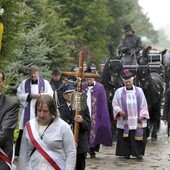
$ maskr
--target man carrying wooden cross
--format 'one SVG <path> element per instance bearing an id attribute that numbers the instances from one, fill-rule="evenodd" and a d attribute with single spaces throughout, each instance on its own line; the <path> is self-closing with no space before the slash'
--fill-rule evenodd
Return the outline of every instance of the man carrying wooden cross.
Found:
<path id="1" fill-rule="evenodd" d="M 98 118 L 98 120 L 95 120 L 93 116 L 93 114 L 91 114 L 91 120 L 92 125 L 90 127 L 90 133 L 88 136 L 90 140 L 89 143 L 91 145 L 88 145 L 94 147 L 102 144 L 107 146 L 111 146 L 112 145 L 111 128 L 109 117 L 108 109 L 107 107 L 107 103 L 104 87 L 100 84 L 99 86 L 102 86 L 103 88 L 98 88 L 103 90 L 103 95 L 98 97 L 103 97 L 103 103 L 100 103 L 100 105 L 98 105 L 97 112 L 99 112 L 100 109 L 102 109 L 100 113 L 98 113 Z M 87 99 L 80 99 L 78 98 L 83 98 L 82 91 L 82 79 L 85 78 L 96 78 L 100 76 L 95 74 L 89 73 L 84 73 L 83 70 L 83 58 L 84 56 L 82 52 L 80 52 L 79 67 L 78 71 L 74 72 L 66 72 L 62 73 L 62 75 L 67 76 L 76 76 L 77 78 L 77 98 L 76 102 L 75 102 L 77 106 L 75 107 L 76 109 L 76 114 L 74 115 L 80 115 L 80 111 L 82 107 L 83 109 L 83 103 L 86 103 L 87 105 Z M 79 146 L 79 129 L 81 129 L 80 123 L 75 122 L 74 129 L 74 134 L 76 143 L 78 143 L 78 148 Z M 95 130 L 95 134 L 96 133 L 93 139 L 93 141 L 91 141 L 92 138 L 90 138 L 92 134 L 93 135 L 92 131 Z M 94 128 L 94 123 L 96 123 L 96 121 L 99 122 L 99 126 L 96 126 L 95 129 Z M 86 87 L 86 84 L 83 86 Z M 79 101 L 77 100 L 81 100 L 81 102 Z M 84 89 L 86 92 L 85 88 Z M 97 101 L 96 97 L 95 98 Z M 96 110 L 95 113 L 96 115 Z"/>
<path id="2" fill-rule="evenodd" d="M 71 83 L 66 83 L 63 87 L 63 96 L 66 102 L 61 106 L 58 109 L 60 113 L 60 117 L 69 124 L 72 130 L 74 131 L 75 129 L 75 122 L 79 124 L 79 128 L 77 146 L 77 151 L 76 168 L 74 169 L 79 170 L 85 170 L 85 163 L 86 153 L 89 151 L 88 138 L 87 134 L 89 134 L 90 128 L 90 120 L 89 111 L 87 106 L 81 109 L 78 115 L 76 115 L 75 105 L 73 103 L 72 105 L 73 99 L 73 97 L 75 102 L 75 98 L 73 96 L 78 92 L 74 91 L 76 90 L 75 84 Z"/>
<path id="3" fill-rule="evenodd" d="M 76 88 L 74 83 L 73 82 L 69 82 L 64 85 L 63 90 L 63 96 L 66 101 L 66 103 L 58 108 L 60 112 L 60 117 L 68 123 L 71 127 L 74 132 L 75 141 L 77 144 L 77 155 L 76 170 L 85 170 L 85 161 L 86 155 L 89 150 L 88 138 L 90 131 L 90 117 L 89 112 L 86 101 L 86 95 L 81 89 L 82 83 L 82 79 L 87 76 L 88 77 L 98 77 L 98 75 L 94 74 L 85 74 L 83 71 L 83 57 L 84 57 L 82 52 L 80 52 L 79 67 L 77 71 L 75 72 L 62 72 L 62 75 L 66 76 L 77 77 Z"/>

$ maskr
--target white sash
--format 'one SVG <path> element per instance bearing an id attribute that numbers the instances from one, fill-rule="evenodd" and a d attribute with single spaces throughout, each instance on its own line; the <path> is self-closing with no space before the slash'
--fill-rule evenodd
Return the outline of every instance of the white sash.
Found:
<path id="1" fill-rule="evenodd" d="M 49 152 L 50 149 L 48 147 L 42 140 L 40 137 L 40 136 L 36 128 L 35 123 L 36 122 L 30 121 L 28 123 L 27 121 L 26 127 L 28 134 L 29 139 L 36 149 L 37 150 L 41 153 L 41 154 L 49 163 L 52 167 L 54 167 L 55 170 L 60 170 L 60 168 L 55 161 L 54 156 L 51 152 Z"/>

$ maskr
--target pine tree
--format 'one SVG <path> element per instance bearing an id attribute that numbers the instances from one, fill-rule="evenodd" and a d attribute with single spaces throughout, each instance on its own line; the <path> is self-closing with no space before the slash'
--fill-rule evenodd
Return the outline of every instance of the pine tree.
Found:
<path id="1" fill-rule="evenodd" d="M 47 42 L 46 39 L 41 37 L 42 32 L 45 26 L 46 25 L 42 25 L 36 26 L 29 28 L 26 32 L 24 28 L 24 31 L 20 33 L 19 37 L 22 37 L 21 42 L 23 42 L 23 44 L 20 49 L 16 49 L 15 52 L 17 57 L 17 61 L 12 61 L 10 65 L 7 66 L 7 71 L 8 69 L 7 75 L 9 75 L 12 73 L 14 73 L 12 77 L 8 80 L 10 85 L 9 91 L 14 94 L 20 82 L 27 77 L 28 77 L 28 70 L 31 65 L 36 65 L 40 68 L 41 72 L 41 75 L 45 77 L 46 78 L 50 78 L 50 74 L 49 67 L 51 62 L 48 59 L 47 54 L 51 52 L 52 52 L 52 48 L 49 47 Z"/>

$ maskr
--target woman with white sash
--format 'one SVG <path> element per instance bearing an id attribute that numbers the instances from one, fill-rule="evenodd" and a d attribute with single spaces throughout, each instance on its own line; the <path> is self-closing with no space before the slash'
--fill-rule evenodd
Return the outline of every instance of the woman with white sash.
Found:
<path id="1" fill-rule="evenodd" d="M 74 170 L 76 159 L 76 148 L 73 134 L 69 125 L 61 119 L 59 117 L 57 114 L 55 103 L 52 97 L 48 95 L 42 95 L 36 102 L 35 108 L 36 118 L 29 121 L 25 126 L 22 138 L 21 145 L 19 160 L 19 170 L 24 170 L 22 169 L 31 170 Z"/>

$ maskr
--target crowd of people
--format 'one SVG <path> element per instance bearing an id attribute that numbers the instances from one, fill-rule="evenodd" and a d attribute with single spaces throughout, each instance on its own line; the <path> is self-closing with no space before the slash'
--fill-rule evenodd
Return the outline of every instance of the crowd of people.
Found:
<path id="1" fill-rule="evenodd" d="M 86 78 L 82 83 L 82 92 L 86 95 L 85 106 L 82 110 L 77 110 L 72 103 L 75 99 L 77 82 L 75 77 L 67 77 L 63 78 L 58 67 L 52 71 L 51 80 L 49 81 L 41 77 L 39 67 L 32 65 L 29 70 L 29 77 L 21 82 L 17 89 L 17 101 L 6 96 L 0 93 L 0 123 L 0 169 L 7 170 L 12 169 L 14 166 L 12 162 L 14 153 L 13 138 L 13 134 L 19 119 L 19 133 L 15 147 L 15 156 L 19 156 L 19 170 L 30 170 L 34 169 L 41 170 L 75 170 L 85 170 L 87 157 L 96 158 L 96 152 L 100 152 L 100 144 L 111 148 L 112 144 L 112 134 L 106 92 L 104 86 L 101 84 L 99 79 L 91 78 Z M 115 92 L 112 103 L 113 109 L 113 116 L 117 123 L 117 135 L 116 156 L 124 156 L 125 160 L 133 156 L 140 160 L 144 156 L 147 138 L 146 132 L 147 122 L 149 118 L 149 114 L 147 102 L 143 91 L 141 88 L 134 85 L 134 77 L 136 76 L 127 69 L 122 72 L 122 79 L 124 83 L 123 87 L 118 88 Z M 122 58 L 122 62 L 134 64 L 132 58 L 138 56 L 139 52 L 142 48 L 141 38 L 134 34 L 130 24 L 124 26 L 125 35 L 121 38 L 119 48 L 120 52 L 124 54 Z M 102 61 L 100 65 L 100 71 L 93 62 L 90 66 L 83 64 L 84 72 L 93 74 L 97 73 L 101 75 L 104 67 L 105 62 Z M 164 113 L 164 121 L 170 126 L 170 105 L 169 107 L 170 94 L 169 89 L 166 94 Z M 0 91 L 4 88 L 5 77 L 4 72 L 0 70 Z M 78 142 L 76 143 L 74 138 L 75 132 L 75 124 L 78 124 Z M 74 65 L 70 71 L 77 71 L 78 66 Z"/>

